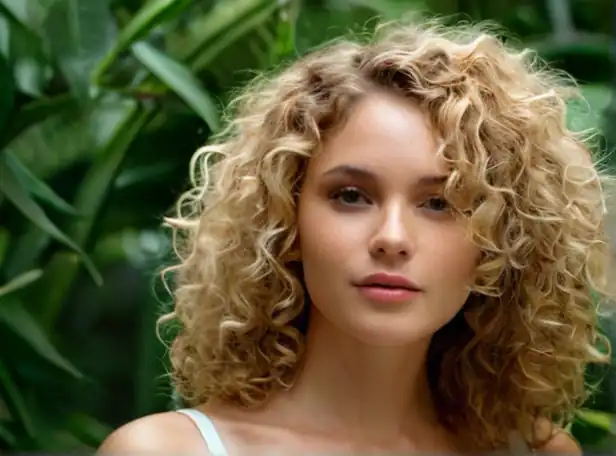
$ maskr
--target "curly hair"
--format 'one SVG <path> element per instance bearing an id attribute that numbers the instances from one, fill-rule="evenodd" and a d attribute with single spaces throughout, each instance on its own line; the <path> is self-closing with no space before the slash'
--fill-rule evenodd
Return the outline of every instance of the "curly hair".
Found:
<path id="1" fill-rule="evenodd" d="M 275 73 L 255 78 L 232 103 L 226 130 L 194 155 L 191 165 L 191 188 L 178 200 L 177 215 L 166 220 L 173 229 L 178 264 L 170 268 L 175 272 L 174 310 L 162 319 L 178 321 L 180 329 L 171 346 L 172 375 L 178 392 L 192 406 L 216 399 L 249 407 L 263 403 L 277 390 L 290 388 L 303 359 L 304 331 L 298 321 L 305 315 L 307 298 L 298 266 L 296 200 L 309 159 L 334 130 L 341 127 L 355 103 L 373 90 L 389 90 L 417 103 L 425 112 L 442 144 L 438 152 L 451 169 L 444 195 L 467 225 L 482 254 L 472 295 L 458 316 L 436 334 L 430 348 L 428 365 L 431 387 L 441 420 L 449 429 L 468 432 L 477 448 L 495 448 L 506 443 L 510 431 L 519 429 L 533 446 L 533 424 L 542 416 L 562 424 L 588 398 L 589 388 L 583 374 L 588 363 L 604 363 L 609 357 L 609 343 L 598 331 L 596 300 L 608 296 L 606 282 L 611 250 L 605 234 L 603 176 L 583 136 L 566 128 L 566 101 L 578 93 L 572 79 L 542 64 L 531 51 L 512 48 L 484 24 L 447 26 L 434 20 L 382 24 L 368 40 L 341 39 L 315 50 Z"/>

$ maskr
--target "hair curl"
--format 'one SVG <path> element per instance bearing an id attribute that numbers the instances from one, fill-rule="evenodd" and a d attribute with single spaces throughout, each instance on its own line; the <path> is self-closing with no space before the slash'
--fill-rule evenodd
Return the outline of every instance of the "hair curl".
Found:
<path id="1" fill-rule="evenodd" d="M 197 151 L 191 164 L 191 188 L 179 200 L 177 216 L 169 219 L 180 264 L 171 268 L 177 272 L 174 310 L 163 318 L 178 321 L 181 328 L 170 349 L 175 387 L 188 404 L 196 405 L 215 398 L 247 406 L 263 403 L 275 389 L 289 387 L 302 360 L 303 335 L 296 322 L 305 310 L 305 292 L 297 265 L 296 198 L 308 160 L 333 130 L 341 126 L 356 101 L 374 89 L 391 90 L 418 103 L 426 112 L 443 145 L 438 152 L 452 168 L 445 195 L 468 223 L 474 241 L 483 253 L 474 290 L 461 314 L 436 334 L 428 360 L 432 387 L 442 421 L 452 429 L 467 431 L 478 448 L 495 448 L 505 443 L 511 430 L 522 430 L 532 445 L 531 429 L 539 416 L 563 422 L 589 395 L 584 379 L 585 365 L 607 360 L 609 347 L 597 330 L 596 296 L 606 296 L 606 279 L 610 250 L 605 234 L 602 177 L 583 138 L 565 127 L 566 100 L 577 92 L 570 78 L 544 67 L 531 52 L 511 49 L 482 24 L 447 27 L 436 21 L 424 21 L 422 25 L 401 22 L 380 27 L 371 39 L 365 41 L 339 40 L 309 54 L 272 77 L 257 77 L 232 104 L 233 114 L 224 133 L 212 144 Z"/>

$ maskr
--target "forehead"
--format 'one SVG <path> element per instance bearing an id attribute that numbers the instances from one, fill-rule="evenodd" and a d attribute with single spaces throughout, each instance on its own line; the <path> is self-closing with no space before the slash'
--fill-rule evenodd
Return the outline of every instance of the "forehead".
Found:
<path id="1" fill-rule="evenodd" d="M 427 174 L 445 173 L 444 163 L 437 158 L 438 144 L 434 133 L 424 112 L 413 102 L 397 95 L 384 92 L 376 92 L 365 97 L 353 107 L 346 123 L 327 140 L 320 151 L 309 164 L 309 174 L 325 172 L 333 167 L 345 164 L 350 164 L 368 168 L 385 177 L 393 179 L 397 177 L 407 180 Z"/>

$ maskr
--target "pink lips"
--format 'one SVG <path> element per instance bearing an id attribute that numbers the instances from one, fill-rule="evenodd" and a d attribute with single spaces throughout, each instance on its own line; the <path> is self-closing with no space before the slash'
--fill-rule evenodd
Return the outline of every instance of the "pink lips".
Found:
<path id="1" fill-rule="evenodd" d="M 405 302 L 410 300 L 418 295 L 422 292 L 421 288 L 402 276 L 380 273 L 368 276 L 357 284 L 358 290 L 367 298 L 372 301 L 387 303 L 396 303 Z"/>

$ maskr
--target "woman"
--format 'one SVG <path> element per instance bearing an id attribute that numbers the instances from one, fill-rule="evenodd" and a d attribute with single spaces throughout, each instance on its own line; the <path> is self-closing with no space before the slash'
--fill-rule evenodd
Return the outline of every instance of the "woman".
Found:
<path id="1" fill-rule="evenodd" d="M 151 451 L 216 455 L 365 452 L 467 452 L 520 449 L 580 454 L 579 445 L 561 428 L 587 396 L 583 374 L 587 363 L 604 361 L 591 292 L 603 294 L 608 258 L 600 177 L 582 140 L 564 126 L 566 79 L 537 66 L 526 53 L 516 53 L 479 28 L 447 28 L 434 23 L 420 26 L 398 23 L 380 29 L 370 43 L 338 42 L 306 56 L 275 77 L 256 80 L 237 101 L 234 119 L 217 144 L 202 149 L 193 160 L 193 188 L 179 201 L 179 215 L 169 221 L 176 231 L 180 257 L 173 315 L 182 326 L 171 350 L 175 386 L 191 409 L 146 416 L 122 427 L 105 440 L 100 453 Z"/>

